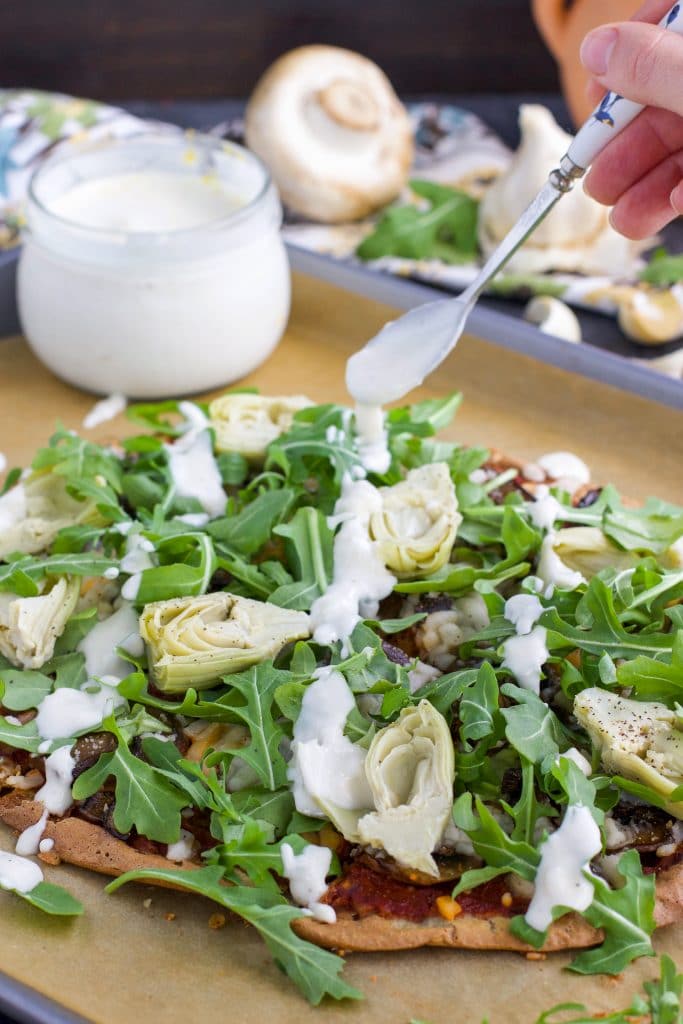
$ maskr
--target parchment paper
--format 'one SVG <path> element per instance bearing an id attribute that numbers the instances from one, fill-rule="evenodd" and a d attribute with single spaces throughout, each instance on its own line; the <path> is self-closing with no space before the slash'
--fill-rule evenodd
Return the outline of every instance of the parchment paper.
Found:
<path id="1" fill-rule="evenodd" d="M 366 994 L 363 1003 L 311 1008 L 277 969 L 254 931 L 234 920 L 214 932 L 207 923 L 217 908 L 205 900 L 149 888 L 129 887 L 109 898 L 101 892 L 106 879 L 63 866 L 45 870 L 47 879 L 66 885 L 88 908 L 83 918 L 72 922 L 49 919 L 11 895 L 0 893 L 0 970 L 92 1020 L 106 1024 L 162 1021 L 166 1024 L 221 1021 L 248 1024 L 361 1020 L 370 1024 L 407 1024 L 412 1017 L 439 1024 L 532 1024 L 539 1012 L 562 1000 L 586 1002 L 593 1011 L 623 1008 L 644 979 L 657 974 L 656 960 L 641 959 L 618 978 L 583 978 L 562 970 L 571 957 L 559 954 L 536 963 L 514 954 L 427 950 L 405 953 L 349 956 L 346 977 Z M 467 442 L 489 444 L 530 460 L 549 450 L 570 449 L 589 462 L 595 482 L 611 480 L 625 493 L 641 498 L 653 492 L 668 500 L 682 501 L 683 414 L 552 368 L 466 335 L 451 358 L 416 396 L 425 397 L 461 388 L 466 398 L 449 435 Z M 342 376 L 345 358 L 396 312 L 307 278 L 295 280 L 294 306 L 287 336 L 270 361 L 246 381 L 267 393 L 304 392 L 317 401 L 346 400 Z M 25 465 L 58 420 L 78 430 L 94 399 L 58 381 L 36 361 L 22 340 L 18 339 L 0 343 L 0 447 L 11 465 Z M 661 931 L 654 944 L 681 963 L 682 926 Z M 113 439 L 136 430 L 122 418 L 100 426 L 89 435 L 98 440 Z M 0 825 L 0 848 L 12 849 L 13 837 Z"/>

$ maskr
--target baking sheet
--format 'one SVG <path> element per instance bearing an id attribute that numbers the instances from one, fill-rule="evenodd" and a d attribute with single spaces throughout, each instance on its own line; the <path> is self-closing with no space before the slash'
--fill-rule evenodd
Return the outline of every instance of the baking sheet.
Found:
<path id="1" fill-rule="evenodd" d="M 311 1008 L 276 968 L 256 934 L 237 921 L 216 932 L 207 927 L 214 905 L 191 896 L 132 886 L 109 898 L 102 893 L 104 879 L 65 866 L 45 871 L 47 879 L 65 884 L 88 908 L 84 918 L 70 922 L 46 917 L 9 894 L 0 893 L 0 971 L 84 1017 L 105 1024 L 158 1019 L 167 1024 L 229 1019 L 245 1024 L 360 1020 L 369 1024 L 406 1024 L 413 1017 L 435 1024 L 478 1024 L 485 1017 L 493 1024 L 532 1024 L 539 1012 L 563 1000 L 585 1001 L 594 1011 L 625 1007 L 643 980 L 658 973 L 653 959 L 641 959 L 617 979 L 577 977 L 562 970 L 571 957 L 559 954 L 537 963 L 516 955 L 436 950 L 349 956 L 345 977 L 365 993 L 364 1003 Z M 668 500 L 681 500 L 680 466 L 683 453 L 683 417 L 676 411 L 466 335 L 451 358 L 414 397 L 429 397 L 460 388 L 467 397 L 449 434 L 465 442 L 492 444 L 530 460 L 545 451 L 569 448 L 587 460 L 597 481 L 611 480 L 623 491 L 640 497 L 653 492 Z M 267 364 L 245 381 L 269 393 L 304 392 L 319 401 L 344 400 L 343 369 L 346 357 L 397 311 L 307 277 L 297 275 L 292 316 L 285 340 Z M 77 430 L 93 399 L 58 381 L 37 363 L 23 342 L 16 338 L 0 346 L 0 447 L 12 464 L 25 464 L 48 435 L 56 419 Z M 680 961 L 683 926 L 661 931 L 654 945 Z M 102 441 L 137 429 L 122 419 L 102 425 L 88 435 Z M 0 848 L 12 849 L 13 837 L 0 826 Z M 12 1006 L 0 976 L 0 1005 Z M 34 1019 L 48 1021 L 35 1006 Z"/>

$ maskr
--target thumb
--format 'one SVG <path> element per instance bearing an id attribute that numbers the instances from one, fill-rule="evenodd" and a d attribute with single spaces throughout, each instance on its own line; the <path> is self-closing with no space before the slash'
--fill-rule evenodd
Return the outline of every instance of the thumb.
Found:
<path id="1" fill-rule="evenodd" d="M 658 26 L 639 22 L 625 22 L 600 27 L 587 35 L 581 47 L 581 61 L 603 87 L 642 104 L 666 109 L 683 116 L 683 37 L 674 32 L 665 30 Z"/>

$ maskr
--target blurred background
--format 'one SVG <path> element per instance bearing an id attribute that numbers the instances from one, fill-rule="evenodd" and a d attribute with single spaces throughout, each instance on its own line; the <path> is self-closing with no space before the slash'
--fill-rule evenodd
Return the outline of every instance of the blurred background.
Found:
<path id="1" fill-rule="evenodd" d="M 106 100 L 247 96 L 264 68 L 286 49 L 309 43 L 328 43 L 357 50 L 381 64 L 400 94 L 527 91 L 544 93 L 559 88 L 555 65 L 534 25 L 529 0 L 375 0 L 371 3 L 354 0 L 192 0 L 63 0 L 24 0 L 5 6 L 2 30 L 2 87 L 28 86 Z M 601 0 L 588 0 L 599 8 Z"/>

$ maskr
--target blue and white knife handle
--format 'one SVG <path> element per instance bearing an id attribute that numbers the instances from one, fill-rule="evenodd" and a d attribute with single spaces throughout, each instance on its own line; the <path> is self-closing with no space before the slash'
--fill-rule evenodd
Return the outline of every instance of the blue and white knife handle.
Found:
<path id="1" fill-rule="evenodd" d="M 566 177 L 565 189 L 571 187 L 571 179 L 578 177 L 590 166 L 599 154 L 624 128 L 628 126 L 643 109 L 643 105 L 629 100 L 618 94 L 608 92 L 584 124 L 577 133 L 560 165 L 559 178 Z M 683 35 L 683 3 L 676 2 L 659 23 L 660 27 Z"/>

